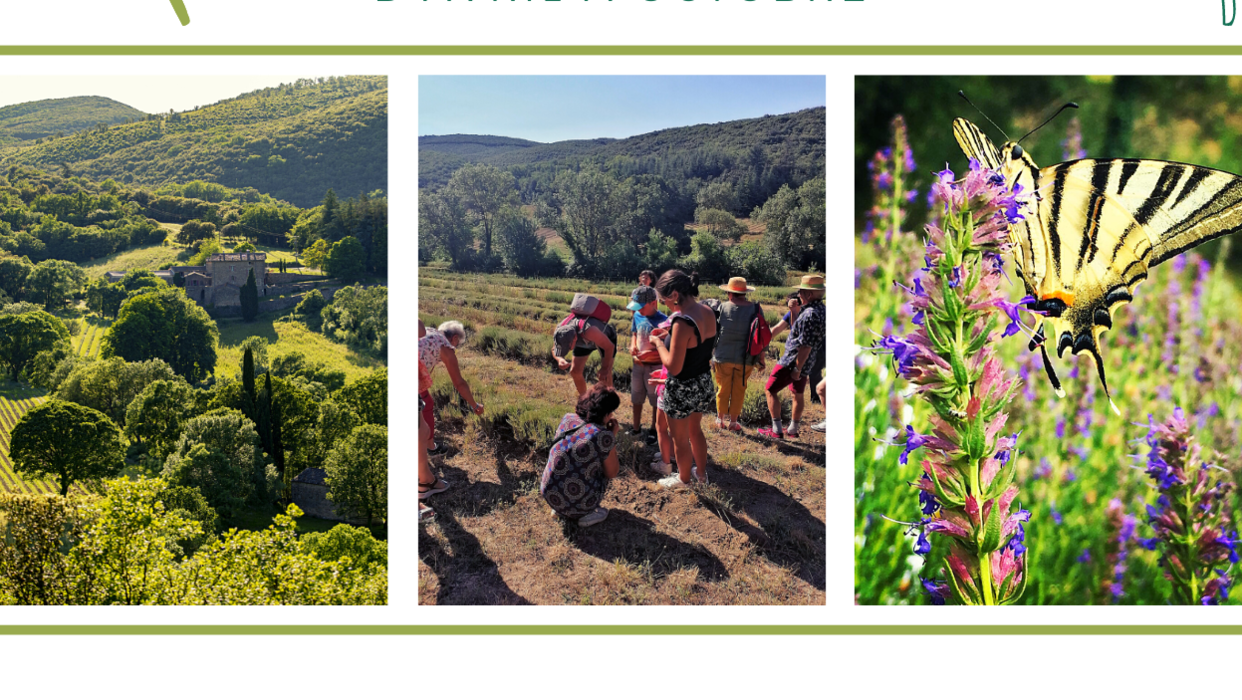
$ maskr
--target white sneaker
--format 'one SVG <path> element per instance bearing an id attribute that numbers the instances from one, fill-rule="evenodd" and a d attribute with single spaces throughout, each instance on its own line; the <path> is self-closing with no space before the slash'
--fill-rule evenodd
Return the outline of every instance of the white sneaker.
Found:
<path id="1" fill-rule="evenodd" d="M 692 468 L 692 477 L 695 481 L 700 483 L 707 484 L 708 482 L 708 477 L 706 475 L 705 469 L 701 472 L 697 465 Z"/>
<path id="2" fill-rule="evenodd" d="M 822 433 L 826 433 L 826 419 L 818 423 L 811 425 L 810 429 L 817 432 Z"/>
<path id="3" fill-rule="evenodd" d="M 661 457 L 657 456 L 656 460 L 651 463 L 651 469 L 664 476 L 667 476 L 672 473 L 672 465 L 663 461 Z"/>
<path id="4" fill-rule="evenodd" d="M 673 474 L 665 478 L 659 480 L 658 483 L 661 487 L 668 488 L 688 488 L 690 484 L 682 481 L 678 474 Z"/>
<path id="5" fill-rule="evenodd" d="M 596 524 L 605 520 L 609 513 L 608 509 L 601 507 L 597 507 L 593 512 L 582 517 L 577 520 L 577 524 L 581 527 L 587 527 Z"/>

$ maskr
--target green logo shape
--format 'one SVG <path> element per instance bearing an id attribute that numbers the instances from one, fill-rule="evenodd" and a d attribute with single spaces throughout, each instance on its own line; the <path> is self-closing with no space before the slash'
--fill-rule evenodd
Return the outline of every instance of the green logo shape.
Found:
<path id="1" fill-rule="evenodd" d="M 183 0 L 170 0 L 173 8 L 182 26 L 187 26 L 190 22 L 188 12 L 184 4 Z"/>

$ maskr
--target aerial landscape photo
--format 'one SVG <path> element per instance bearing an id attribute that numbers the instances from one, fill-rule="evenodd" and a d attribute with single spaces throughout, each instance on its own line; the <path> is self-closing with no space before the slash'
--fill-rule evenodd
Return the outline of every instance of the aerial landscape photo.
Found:
<path id="1" fill-rule="evenodd" d="M 824 281 L 825 259 L 825 96 L 823 76 L 421 76 L 419 83 L 419 603 L 445 605 L 716 605 L 822 605 L 825 601 Z"/>
<path id="2" fill-rule="evenodd" d="M 94 77 L 0 77 L 0 603 L 19 605 L 380 605 L 387 604 L 387 353 L 388 90 L 385 76 Z"/>

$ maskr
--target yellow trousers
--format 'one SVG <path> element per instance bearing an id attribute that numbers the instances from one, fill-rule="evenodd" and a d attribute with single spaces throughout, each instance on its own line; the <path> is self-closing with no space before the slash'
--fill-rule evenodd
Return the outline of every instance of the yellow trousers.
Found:
<path id="1" fill-rule="evenodd" d="M 741 411 L 745 395 L 747 381 L 754 367 L 740 364 L 728 363 L 715 363 L 715 375 L 717 386 L 716 403 L 718 417 L 723 420 Z"/>

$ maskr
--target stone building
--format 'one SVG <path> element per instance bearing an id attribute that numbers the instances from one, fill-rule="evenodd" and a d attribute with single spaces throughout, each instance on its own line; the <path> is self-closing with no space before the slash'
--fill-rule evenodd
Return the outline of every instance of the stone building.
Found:
<path id="1" fill-rule="evenodd" d="M 366 520 L 339 513 L 334 503 L 327 498 L 326 472 L 322 469 L 311 467 L 305 469 L 294 478 L 291 489 L 291 499 L 306 515 L 317 518 L 364 525 Z"/>
<path id="2" fill-rule="evenodd" d="M 252 253 L 226 253 L 211 255 L 202 266 L 179 266 L 153 272 L 156 277 L 169 284 L 173 284 L 175 276 L 180 273 L 184 281 L 184 287 L 188 297 L 203 306 L 240 306 L 240 290 L 247 280 L 250 270 L 253 269 L 259 298 L 265 297 L 269 284 L 265 252 Z M 109 282 L 119 281 L 126 273 L 113 271 L 105 274 Z"/>

